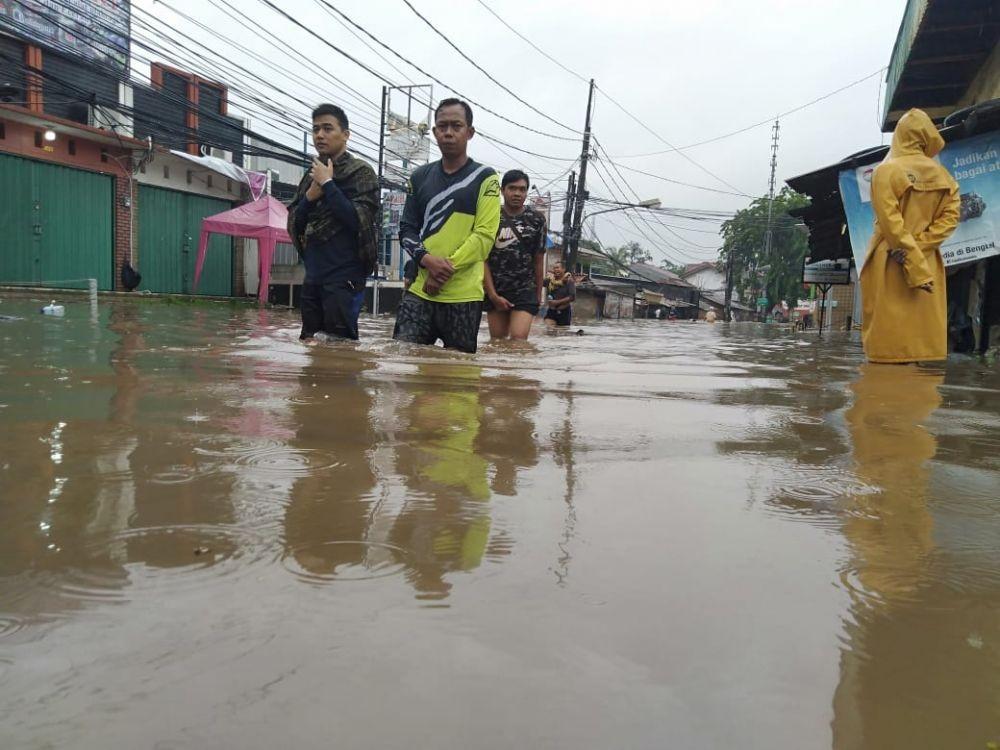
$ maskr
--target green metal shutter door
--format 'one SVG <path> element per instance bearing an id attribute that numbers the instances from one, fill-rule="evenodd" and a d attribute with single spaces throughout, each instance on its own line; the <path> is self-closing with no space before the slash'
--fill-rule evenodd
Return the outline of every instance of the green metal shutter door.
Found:
<path id="1" fill-rule="evenodd" d="M 210 237 L 204 265 L 197 292 L 204 295 L 225 296 L 232 296 L 233 258 L 233 238 L 224 235 L 212 234 Z M 193 286 L 194 269 L 197 255 L 197 247 L 200 235 L 202 219 L 229 210 L 233 204 L 221 200 L 194 195 L 187 195 L 187 212 L 189 231 L 193 239 L 193 251 L 190 256 L 189 267 L 189 277 Z"/>
<path id="2" fill-rule="evenodd" d="M 33 163 L 27 160 L 0 154 L 0 281 L 37 282 L 37 275 L 34 233 L 35 218 L 33 209 L 34 189 Z"/>
<path id="3" fill-rule="evenodd" d="M 113 179 L 108 176 L 50 164 L 36 163 L 36 181 L 42 233 L 40 238 L 39 259 L 40 282 L 96 278 L 100 290 L 112 289 L 113 271 Z"/>
<path id="4" fill-rule="evenodd" d="M 139 235 L 138 269 L 142 276 L 141 288 L 158 293 L 183 293 L 186 267 L 185 256 L 184 194 L 178 192 L 142 185 L 139 189 Z"/>
<path id="5" fill-rule="evenodd" d="M 139 206 L 139 269 L 143 277 L 142 288 L 159 293 L 192 293 L 197 252 L 202 219 L 231 208 L 230 202 L 143 185 L 140 189 Z M 230 237 L 213 235 L 210 241 L 203 271 L 197 294 L 228 296 L 232 294 L 233 244 Z"/>

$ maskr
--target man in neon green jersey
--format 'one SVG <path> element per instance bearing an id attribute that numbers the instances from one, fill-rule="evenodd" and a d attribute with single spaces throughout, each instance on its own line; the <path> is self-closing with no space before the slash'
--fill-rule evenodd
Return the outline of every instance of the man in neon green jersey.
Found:
<path id="1" fill-rule="evenodd" d="M 445 99 L 440 102 L 435 112 L 434 134 L 443 158 L 416 169 L 409 180 L 408 195 L 400 225 L 400 242 L 419 267 L 418 275 L 400 303 L 394 337 L 402 341 L 430 345 L 441 339 L 445 347 L 472 353 L 476 351 L 482 310 L 484 262 L 493 246 L 500 219 L 500 186 L 496 171 L 469 158 L 466 146 L 475 133 L 471 106 L 457 99 Z"/>

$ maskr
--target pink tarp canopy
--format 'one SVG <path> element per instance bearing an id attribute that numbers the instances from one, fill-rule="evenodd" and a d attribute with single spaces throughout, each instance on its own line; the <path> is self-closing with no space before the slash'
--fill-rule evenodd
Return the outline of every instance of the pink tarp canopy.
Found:
<path id="1" fill-rule="evenodd" d="M 210 234 L 215 233 L 258 240 L 259 289 L 258 294 L 260 302 L 266 301 L 272 261 L 277 243 L 292 243 L 286 229 L 288 213 L 287 209 L 280 201 L 269 195 L 264 195 L 258 200 L 203 219 L 194 278 L 194 287 L 196 291 L 204 263 Z"/>

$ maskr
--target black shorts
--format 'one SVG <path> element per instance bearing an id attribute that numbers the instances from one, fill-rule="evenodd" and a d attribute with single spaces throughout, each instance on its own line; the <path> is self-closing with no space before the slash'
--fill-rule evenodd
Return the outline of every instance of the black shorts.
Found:
<path id="1" fill-rule="evenodd" d="M 498 295 L 506 299 L 513 304 L 512 311 L 521 311 L 529 313 L 533 316 L 537 315 L 539 308 L 538 299 L 533 290 L 527 291 L 510 291 L 498 290 Z M 496 310 L 488 298 L 484 302 L 484 310 L 487 312 L 492 312 Z"/>
<path id="2" fill-rule="evenodd" d="M 572 317 L 572 307 L 571 305 L 559 310 L 555 310 L 551 308 L 548 308 L 545 319 L 553 320 L 558 327 L 567 326 L 571 325 Z"/>
<path id="3" fill-rule="evenodd" d="M 477 351 L 478 336 L 482 314 L 482 302 L 447 303 L 430 301 L 407 291 L 399 305 L 393 338 L 401 341 L 432 346 L 439 338 L 446 347 L 473 354 Z"/>
<path id="4" fill-rule="evenodd" d="M 301 309 L 302 327 L 299 339 L 308 339 L 320 332 L 333 336 L 357 340 L 359 336 L 358 329 L 358 319 L 364 296 L 364 284 L 345 280 L 326 284 L 303 283 L 300 303 Z"/>

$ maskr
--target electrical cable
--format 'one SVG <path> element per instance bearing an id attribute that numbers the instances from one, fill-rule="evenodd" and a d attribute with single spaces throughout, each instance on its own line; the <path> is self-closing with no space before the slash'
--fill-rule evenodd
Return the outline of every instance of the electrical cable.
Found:
<path id="1" fill-rule="evenodd" d="M 416 9 L 410 0 L 401 1 L 423 22 L 464 59 L 505 92 L 522 104 L 547 120 L 579 136 L 583 135 L 579 131 L 552 117 L 528 102 L 498 80 L 461 49 L 445 34 L 440 30 L 428 19 Z"/>

